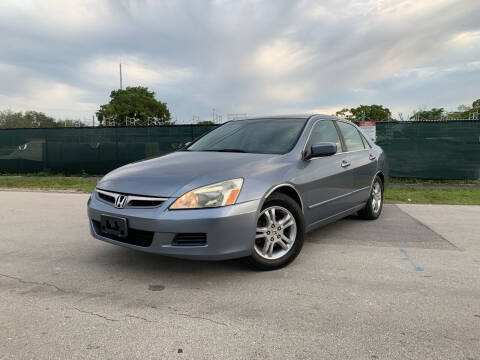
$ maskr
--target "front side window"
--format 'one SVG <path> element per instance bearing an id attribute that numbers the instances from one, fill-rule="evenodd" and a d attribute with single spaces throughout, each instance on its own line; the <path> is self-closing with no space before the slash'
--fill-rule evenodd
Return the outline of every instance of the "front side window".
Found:
<path id="1" fill-rule="evenodd" d="M 340 130 L 342 134 L 348 151 L 356 151 L 365 149 L 363 141 L 360 134 L 356 128 L 352 125 L 344 122 L 338 121 L 337 123 Z"/>
<path id="2" fill-rule="evenodd" d="M 283 154 L 291 150 L 296 143 L 299 137 L 305 123 L 305 119 L 260 119 L 256 120 L 243 120 L 233 121 L 225 124 L 212 131 L 188 147 L 186 150 L 191 151 L 211 151 L 234 152 Z"/>
<path id="3" fill-rule="evenodd" d="M 314 144 L 325 142 L 329 142 L 337 144 L 337 152 L 342 152 L 342 148 L 338 133 L 336 128 L 334 124 L 331 120 L 321 120 L 316 123 L 312 129 L 311 135 L 306 147 L 310 148 Z"/>

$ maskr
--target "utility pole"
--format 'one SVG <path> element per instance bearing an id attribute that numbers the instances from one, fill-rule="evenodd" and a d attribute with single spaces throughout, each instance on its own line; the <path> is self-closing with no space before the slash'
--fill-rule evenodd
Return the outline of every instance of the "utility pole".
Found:
<path id="1" fill-rule="evenodd" d="M 212 111 L 212 120 L 215 124 L 215 108 L 213 108 Z"/>
<path id="2" fill-rule="evenodd" d="M 120 87 L 121 91 L 123 89 L 122 80 L 122 65 L 120 62 L 119 67 L 120 83 Z"/>
<path id="3" fill-rule="evenodd" d="M 95 115 L 92 115 L 92 127 L 95 127 Z"/>

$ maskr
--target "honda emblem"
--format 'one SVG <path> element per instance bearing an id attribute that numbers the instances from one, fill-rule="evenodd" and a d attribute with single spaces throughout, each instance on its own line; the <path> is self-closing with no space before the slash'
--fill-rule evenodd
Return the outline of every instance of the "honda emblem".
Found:
<path id="1" fill-rule="evenodd" d="M 115 207 L 118 208 L 124 208 L 126 206 L 128 197 L 124 195 L 120 195 L 116 198 L 115 203 Z"/>

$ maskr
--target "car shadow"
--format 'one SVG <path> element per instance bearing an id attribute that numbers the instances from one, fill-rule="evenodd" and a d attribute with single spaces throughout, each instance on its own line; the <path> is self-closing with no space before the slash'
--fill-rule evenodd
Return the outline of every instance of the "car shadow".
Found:
<path id="1" fill-rule="evenodd" d="M 95 251 L 95 260 L 90 262 L 92 266 L 111 267 L 133 275 L 137 274 L 149 274 L 153 276 L 156 274 L 181 276 L 190 277 L 200 275 L 211 274 L 217 279 L 225 274 L 240 273 L 250 273 L 254 274 L 258 272 L 251 266 L 245 258 L 215 261 L 195 260 L 178 258 L 149 253 L 108 244 L 105 244 Z M 335 227 L 340 225 L 336 222 L 306 234 L 305 243 L 314 243 L 323 238 L 322 233 L 325 232 L 335 231 Z M 356 221 L 360 219 L 356 216 L 351 216 L 341 221 Z M 299 258 L 288 266 L 294 266 L 301 259 Z"/>
<path id="2" fill-rule="evenodd" d="M 437 234 L 403 212 L 394 205 L 386 205 L 381 217 L 374 221 L 363 220 L 358 215 L 352 215 L 310 232 L 306 234 L 304 249 L 300 255 L 287 269 L 306 266 L 302 253 L 312 251 L 312 246 L 329 244 L 334 245 L 350 245 L 402 247 L 441 248 L 452 249 L 451 245 Z M 90 266 L 109 268 L 123 274 L 127 273 L 133 276 L 139 276 L 148 275 L 166 277 L 170 276 L 196 279 L 200 279 L 203 274 L 215 279 L 227 278 L 236 273 L 240 274 L 257 273 L 248 263 L 245 259 L 239 259 L 219 261 L 205 261 L 185 259 L 170 257 L 133 250 L 108 244 L 103 244 L 95 249 L 95 254 L 87 260 Z M 266 276 L 276 277 L 272 273 L 283 273 L 277 270 Z"/>
<path id="3" fill-rule="evenodd" d="M 149 274 L 172 274 L 190 276 L 197 274 L 215 273 L 252 272 L 252 269 L 245 259 L 237 259 L 217 261 L 192 260 L 165 256 L 157 254 L 148 253 L 131 249 L 120 247 L 105 246 L 100 249 L 97 249 L 95 257 L 99 264 L 110 267 L 121 268 L 122 272 L 125 270 L 130 273 Z"/>

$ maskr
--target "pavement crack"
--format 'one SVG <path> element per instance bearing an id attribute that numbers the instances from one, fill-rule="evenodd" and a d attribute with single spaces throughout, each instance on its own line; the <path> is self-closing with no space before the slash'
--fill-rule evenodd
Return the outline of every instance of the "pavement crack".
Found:
<path id="1" fill-rule="evenodd" d="M 7 278 L 12 279 L 24 284 L 30 284 L 34 285 L 47 286 L 55 288 L 56 290 L 61 292 L 63 293 L 67 293 L 69 292 L 53 284 L 45 282 L 28 281 L 18 277 L 6 274 L 0 274 L 0 276 Z"/>
<path id="2" fill-rule="evenodd" d="M 215 324 L 224 326 L 228 327 L 231 326 L 225 323 L 214 320 L 209 318 L 198 316 L 193 315 L 185 313 L 178 313 L 176 312 L 173 314 L 177 315 L 193 319 L 198 319 L 207 321 L 211 322 Z"/>
<path id="3" fill-rule="evenodd" d="M 80 309 L 76 307 L 74 307 L 72 308 L 82 313 L 94 316 L 99 317 L 103 319 L 109 321 L 114 322 L 121 321 L 117 319 L 113 319 L 103 315 L 96 313 Z"/>
<path id="4" fill-rule="evenodd" d="M 145 321 L 145 322 L 154 323 L 155 321 L 150 320 L 146 318 L 130 314 L 126 314 L 125 317 L 127 317 L 139 319 Z"/>

